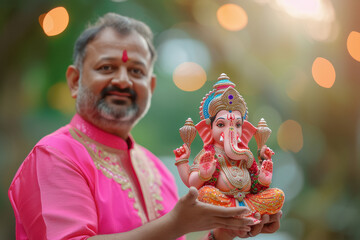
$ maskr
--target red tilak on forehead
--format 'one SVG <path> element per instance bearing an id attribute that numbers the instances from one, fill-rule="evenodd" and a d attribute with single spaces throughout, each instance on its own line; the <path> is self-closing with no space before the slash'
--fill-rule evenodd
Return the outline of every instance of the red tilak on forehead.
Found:
<path id="1" fill-rule="evenodd" d="M 227 119 L 230 120 L 234 120 L 235 119 L 235 115 L 233 113 L 229 113 L 228 115 L 227 113 Z"/>
<path id="2" fill-rule="evenodd" d="M 127 54 L 127 50 L 126 49 L 123 51 L 122 60 L 125 64 L 128 60 L 129 59 Z"/>

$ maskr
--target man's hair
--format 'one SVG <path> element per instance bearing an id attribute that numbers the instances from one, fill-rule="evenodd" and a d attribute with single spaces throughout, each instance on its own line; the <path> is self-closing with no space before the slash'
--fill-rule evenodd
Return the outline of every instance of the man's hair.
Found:
<path id="1" fill-rule="evenodd" d="M 123 35 L 127 35 L 134 31 L 144 38 L 146 40 L 151 56 L 151 62 L 153 63 L 156 58 L 156 52 L 154 46 L 152 42 L 153 38 L 153 34 L 150 28 L 144 23 L 135 19 L 117 14 L 113 13 L 106 13 L 103 17 L 99 18 L 97 22 L 93 25 L 88 26 L 81 34 L 77 39 L 75 43 L 73 57 L 74 64 L 81 70 L 83 61 L 86 54 L 86 47 L 100 32 L 106 28 L 111 28 L 118 32 L 119 34 Z"/>

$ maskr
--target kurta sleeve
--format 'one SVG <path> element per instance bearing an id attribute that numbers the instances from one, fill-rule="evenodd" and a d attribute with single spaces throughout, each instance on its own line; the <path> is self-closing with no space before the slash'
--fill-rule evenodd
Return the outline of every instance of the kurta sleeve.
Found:
<path id="1" fill-rule="evenodd" d="M 29 239 L 86 239 L 97 234 L 97 212 L 95 203 L 90 189 L 88 180 L 81 168 L 65 155 L 53 147 L 47 146 L 36 146 L 26 159 L 22 167 L 17 174 L 10 187 L 9 192 L 10 200 L 13 206 L 17 223 L 17 227 L 16 231 L 17 239 L 22 239 L 24 235 Z"/>

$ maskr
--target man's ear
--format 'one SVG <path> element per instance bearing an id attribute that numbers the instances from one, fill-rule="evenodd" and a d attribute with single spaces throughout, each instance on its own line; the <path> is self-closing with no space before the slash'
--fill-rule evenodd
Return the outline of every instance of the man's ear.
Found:
<path id="1" fill-rule="evenodd" d="M 71 94 L 72 98 L 76 98 L 77 96 L 79 85 L 80 76 L 80 72 L 78 68 L 73 65 L 71 65 L 67 68 L 66 75 L 67 81 Z"/>
<path id="2" fill-rule="evenodd" d="M 156 83 L 157 79 L 155 74 L 152 74 L 151 78 L 150 82 L 151 81 L 150 83 L 151 93 L 153 93 L 155 89 L 156 85 Z"/>

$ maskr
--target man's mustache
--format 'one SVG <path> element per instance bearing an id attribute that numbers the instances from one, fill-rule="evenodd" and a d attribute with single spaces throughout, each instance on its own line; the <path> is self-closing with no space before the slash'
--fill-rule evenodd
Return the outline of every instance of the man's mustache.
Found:
<path id="1" fill-rule="evenodd" d="M 130 99 L 134 102 L 135 102 L 137 96 L 135 91 L 133 89 L 129 88 L 121 89 L 115 86 L 110 86 L 105 88 L 104 88 L 101 93 L 101 98 L 103 98 L 109 94 L 109 92 L 117 92 L 122 93 L 129 94 Z"/>

